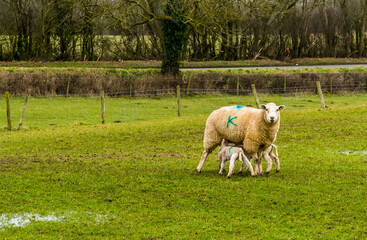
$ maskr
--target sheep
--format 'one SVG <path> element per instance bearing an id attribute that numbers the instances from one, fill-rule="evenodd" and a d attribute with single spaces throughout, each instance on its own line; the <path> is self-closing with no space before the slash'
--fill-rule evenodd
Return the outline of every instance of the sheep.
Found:
<path id="1" fill-rule="evenodd" d="M 265 105 L 263 103 L 258 110 L 250 107 L 234 106 L 223 107 L 212 112 L 207 119 L 205 128 L 203 145 L 204 149 L 202 156 L 197 167 L 197 171 L 200 173 L 208 155 L 221 143 L 223 138 L 235 143 L 242 143 L 246 152 L 253 158 L 255 167 L 254 172 L 256 176 L 262 174 L 261 159 L 257 156 L 261 156 L 262 152 L 272 145 L 275 140 L 280 124 L 280 110 L 284 109 L 285 105 L 278 106 L 272 102 Z"/>
<path id="2" fill-rule="evenodd" d="M 247 165 L 247 169 L 251 172 L 251 176 L 254 176 L 254 173 L 253 168 L 251 164 L 247 158 L 244 153 L 244 151 L 241 147 L 231 146 L 226 145 L 228 144 L 226 140 L 224 138 L 221 143 L 220 147 L 218 151 L 218 156 L 220 165 L 220 169 L 219 174 L 223 174 L 226 161 L 230 160 L 230 164 L 229 171 L 227 177 L 228 178 L 230 178 L 234 171 L 235 163 L 236 160 L 238 159 L 243 162 L 242 165 L 242 169 L 241 167 L 242 170 L 245 164 Z"/>

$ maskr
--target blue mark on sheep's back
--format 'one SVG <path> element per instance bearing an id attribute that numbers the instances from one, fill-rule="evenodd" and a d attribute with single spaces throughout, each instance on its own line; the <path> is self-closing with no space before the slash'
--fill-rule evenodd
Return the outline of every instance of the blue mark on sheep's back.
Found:
<path id="1" fill-rule="evenodd" d="M 239 109 L 243 108 L 245 106 L 238 105 L 237 104 L 234 108 L 238 110 Z"/>
<path id="2" fill-rule="evenodd" d="M 229 117 L 227 121 L 227 128 L 228 128 L 230 123 L 234 125 L 235 126 L 237 126 L 237 124 L 236 124 L 232 121 L 238 117 L 236 116 L 232 118 L 231 118 L 230 114 Z"/>

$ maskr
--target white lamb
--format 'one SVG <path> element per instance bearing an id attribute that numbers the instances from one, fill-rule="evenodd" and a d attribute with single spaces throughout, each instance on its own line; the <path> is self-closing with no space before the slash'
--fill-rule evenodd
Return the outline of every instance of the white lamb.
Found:
<path id="1" fill-rule="evenodd" d="M 197 171 L 200 172 L 208 155 L 220 144 L 223 138 L 235 143 L 242 143 L 246 152 L 253 158 L 255 167 L 254 172 L 256 176 L 262 174 L 261 160 L 260 159 L 262 153 L 274 143 L 280 124 L 280 110 L 286 108 L 282 105 L 277 107 L 275 103 L 269 103 L 265 105 L 261 105 L 260 109 L 250 108 L 252 107 L 235 106 L 223 107 L 212 112 L 208 118 L 206 124 L 204 136 L 204 150 L 200 161 L 197 167 Z"/>
<path id="2" fill-rule="evenodd" d="M 270 172 L 272 168 L 272 161 L 274 161 L 276 166 L 276 172 L 279 172 L 280 170 L 280 162 L 278 156 L 277 146 L 273 144 L 271 146 L 262 152 L 262 156 L 260 158 L 262 157 L 267 163 L 267 169 L 265 173 L 267 174 L 270 173 Z M 250 160 L 251 160 L 251 156 L 250 156 L 245 152 L 246 157 Z M 239 172 L 241 173 L 243 171 L 244 165 L 243 163 L 242 166 Z M 273 153 L 273 150 L 275 150 L 275 153 Z"/>
<path id="3" fill-rule="evenodd" d="M 242 165 L 241 169 L 243 170 L 243 168 L 245 164 L 247 165 L 247 169 L 251 172 L 251 176 L 254 176 L 254 173 L 253 168 L 247 157 L 245 156 L 244 151 L 241 147 L 231 146 L 229 146 L 227 142 L 224 138 L 221 143 L 221 145 L 218 151 L 218 156 L 220 165 L 220 169 L 219 174 L 223 174 L 224 170 L 225 164 L 229 159 L 230 161 L 229 171 L 227 177 L 229 179 L 234 172 L 235 164 L 235 162 L 238 158 L 241 162 L 242 160 Z"/>
<path id="4" fill-rule="evenodd" d="M 270 173 L 272 166 L 273 161 L 275 162 L 276 168 L 276 172 L 280 172 L 280 162 L 278 156 L 277 146 L 273 143 L 272 145 L 262 152 L 262 156 L 259 158 L 264 158 L 264 159 L 267 163 L 267 167 L 266 174 Z M 243 145 L 241 144 L 237 144 L 226 141 L 228 140 L 223 139 L 220 146 L 218 153 L 219 155 L 221 149 L 224 147 L 230 148 L 231 147 L 241 148 L 243 151 Z M 247 165 L 247 170 L 250 170 L 246 162 L 243 162 L 240 170 L 239 173 L 242 173 L 244 168 L 245 164 Z M 251 161 L 252 157 L 244 151 L 244 153 L 249 163 L 251 164 Z M 275 153 L 272 153 L 274 149 Z M 221 163 L 221 158 L 220 161 Z"/>

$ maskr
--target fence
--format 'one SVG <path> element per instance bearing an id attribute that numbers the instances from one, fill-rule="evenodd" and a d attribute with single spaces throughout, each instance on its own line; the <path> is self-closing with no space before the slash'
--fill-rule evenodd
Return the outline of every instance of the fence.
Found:
<path id="1" fill-rule="evenodd" d="M 258 89 L 260 100 L 255 100 L 257 93 L 249 94 L 253 90 L 241 91 L 238 89 L 233 89 L 225 92 L 221 91 L 209 94 L 204 94 L 200 91 L 188 91 L 188 89 L 177 88 L 172 90 L 171 94 L 166 93 L 157 97 L 118 97 L 115 93 L 111 94 L 102 92 L 102 95 L 54 96 L 47 96 L 29 97 L 31 98 L 17 96 L 10 99 L 5 96 L 5 101 L 1 100 L 4 104 L 0 104 L 0 126 L 6 128 L 29 127 L 38 127 L 59 125 L 113 123 L 132 122 L 147 120 L 162 119 L 180 116 L 191 116 L 203 114 L 207 115 L 212 111 L 222 106 L 231 105 L 244 105 L 256 107 L 257 103 L 273 102 L 285 104 L 294 107 L 302 107 L 307 106 L 316 108 L 325 107 L 322 93 L 320 88 L 319 95 L 321 102 L 316 94 L 309 95 L 299 94 L 286 95 L 282 94 L 271 94 L 263 95 L 264 89 Z M 324 89 L 331 86 L 319 85 Z M 316 83 L 313 90 L 317 91 L 317 85 Z"/>
<path id="2" fill-rule="evenodd" d="M 174 78 L 146 72 L 141 72 L 133 74 L 120 70 L 115 72 L 102 74 L 100 73 L 82 73 L 68 72 L 64 73 L 40 72 L 31 73 L 21 72 L 0 72 L 0 94 L 3 95 L 5 91 L 9 91 L 12 95 L 23 96 L 29 93 L 33 96 L 61 96 L 68 95 L 72 96 L 99 95 L 101 88 L 106 92 L 107 96 L 124 97 L 158 96 L 175 94 L 177 85 L 181 85 L 181 91 L 183 95 L 207 93 L 220 93 L 240 95 L 246 95 L 251 93 L 251 85 L 255 83 L 258 93 L 290 94 L 302 92 L 317 93 L 315 82 L 319 81 L 324 91 L 332 93 L 345 92 L 356 92 L 367 91 L 367 73 L 360 72 L 340 73 L 315 73 L 269 74 L 265 73 L 261 74 L 247 74 L 236 72 L 213 72 L 207 71 L 203 73 L 199 72 L 185 72 L 182 78 Z"/>

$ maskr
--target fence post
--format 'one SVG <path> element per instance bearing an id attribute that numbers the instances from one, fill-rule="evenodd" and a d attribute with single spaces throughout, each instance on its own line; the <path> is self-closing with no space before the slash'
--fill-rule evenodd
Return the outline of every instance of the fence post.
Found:
<path id="1" fill-rule="evenodd" d="M 177 96 L 178 112 L 178 117 L 182 116 L 181 115 L 181 98 L 180 89 L 180 85 L 177 85 Z"/>
<path id="2" fill-rule="evenodd" d="M 317 81 L 316 84 L 318 92 L 320 99 L 322 109 L 323 108 L 325 108 L 325 104 L 322 91 L 321 86 L 319 81 Z"/>
<path id="3" fill-rule="evenodd" d="M 67 83 L 66 96 L 69 96 L 69 90 L 70 86 L 71 78 L 69 75 L 68 78 Z"/>
<path id="4" fill-rule="evenodd" d="M 187 87 L 187 91 L 186 94 L 189 95 L 189 90 L 192 76 L 193 75 L 189 74 L 189 78 Z"/>
<path id="5" fill-rule="evenodd" d="M 23 122 L 23 121 L 25 114 L 27 106 L 27 102 L 28 102 L 29 95 L 27 95 L 25 99 L 25 101 L 22 113 L 18 127 L 18 129 L 21 129 Z"/>
<path id="6" fill-rule="evenodd" d="M 7 116 L 8 130 L 12 130 L 11 118 L 10 105 L 10 94 L 7 90 L 5 93 L 6 106 L 7 114 Z"/>
<path id="7" fill-rule="evenodd" d="M 102 124 L 105 124 L 105 102 L 104 91 L 102 90 L 100 91 L 101 105 L 101 112 Z"/>
<path id="8" fill-rule="evenodd" d="M 258 108 L 260 107 L 260 103 L 257 95 L 255 84 L 253 84 L 251 85 L 253 94 L 255 98 L 256 104 Z"/>
<path id="9" fill-rule="evenodd" d="M 332 94 L 332 89 L 333 91 L 332 86 L 332 78 L 330 78 L 330 94 Z"/>
<path id="10" fill-rule="evenodd" d="M 130 97 L 134 97 L 134 82 L 132 78 L 133 77 L 129 78 L 129 86 L 130 84 L 129 89 L 129 95 Z"/>
<path id="11" fill-rule="evenodd" d="M 286 78 L 284 78 L 284 85 L 283 83 L 284 87 L 283 85 L 284 90 L 283 90 L 285 95 L 286 91 Z"/>
<path id="12" fill-rule="evenodd" d="M 239 96 L 239 77 L 237 77 L 236 88 L 237 92 L 236 93 L 237 96 Z"/>

